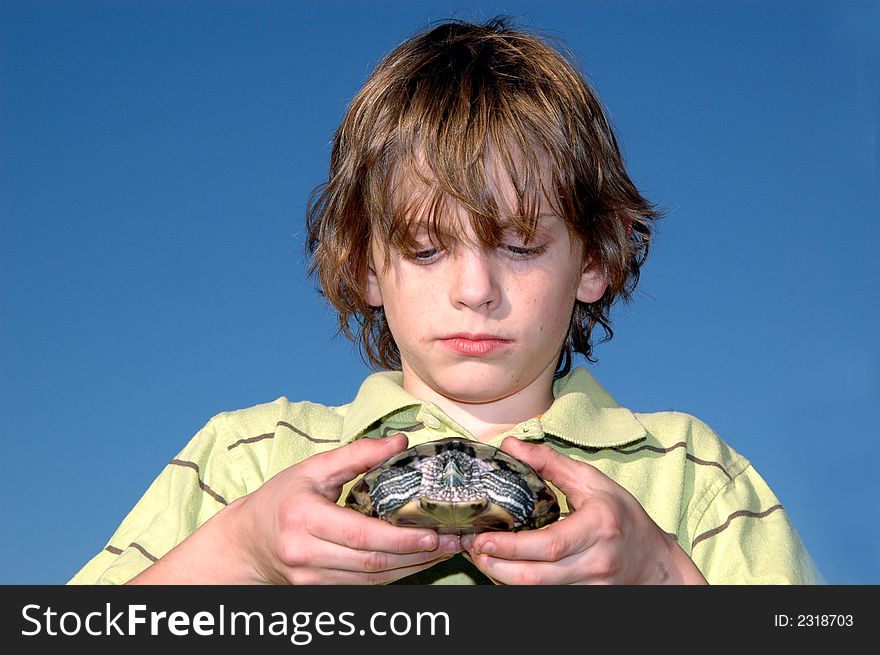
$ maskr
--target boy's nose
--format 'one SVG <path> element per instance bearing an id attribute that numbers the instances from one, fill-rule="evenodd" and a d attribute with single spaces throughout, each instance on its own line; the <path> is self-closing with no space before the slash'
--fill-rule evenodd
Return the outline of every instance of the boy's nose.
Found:
<path id="1" fill-rule="evenodd" d="M 500 289 L 491 254 L 480 248 L 462 248 L 455 256 L 454 264 L 455 268 L 450 291 L 452 301 L 454 305 L 466 306 L 472 309 L 494 309 L 500 301 Z"/>

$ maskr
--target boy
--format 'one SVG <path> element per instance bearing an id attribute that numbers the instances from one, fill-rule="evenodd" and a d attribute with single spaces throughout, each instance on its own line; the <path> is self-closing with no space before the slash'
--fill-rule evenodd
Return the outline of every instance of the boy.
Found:
<path id="1" fill-rule="evenodd" d="M 285 400 L 215 416 L 163 471 L 101 552 L 73 578 L 72 583 L 477 583 L 532 584 L 607 583 L 808 583 L 819 576 L 778 501 L 751 466 L 695 418 L 673 413 L 635 414 L 617 404 L 583 368 L 570 369 L 575 352 L 592 359 L 592 328 L 598 324 L 611 334 L 609 312 L 616 298 L 629 299 L 648 251 L 655 211 L 639 193 L 625 171 L 613 133 L 593 92 L 574 66 L 542 40 L 493 21 L 483 26 L 451 21 L 414 37 L 385 57 L 353 101 L 335 137 L 328 182 L 312 200 L 308 220 L 312 266 L 345 334 L 357 339 L 368 362 L 387 371 L 368 376 L 352 403 L 336 408 Z M 357 476 L 409 445 L 454 435 L 492 443 L 531 465 L 556 488 L 566 518 L 538 531 L 441 536 L 427 529 L 399 528 L 339 506 Z"/>

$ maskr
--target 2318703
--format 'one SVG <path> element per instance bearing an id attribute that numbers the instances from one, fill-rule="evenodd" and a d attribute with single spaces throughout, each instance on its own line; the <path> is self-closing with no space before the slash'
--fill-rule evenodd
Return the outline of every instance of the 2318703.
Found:
<path id="1" fill-rule="evenodd" d="M 795 615 L 779 614 L 774 614 L 774 627 L 852 627 L 854 623 L 853 615 L 849 614 L 799 614 Z"/>

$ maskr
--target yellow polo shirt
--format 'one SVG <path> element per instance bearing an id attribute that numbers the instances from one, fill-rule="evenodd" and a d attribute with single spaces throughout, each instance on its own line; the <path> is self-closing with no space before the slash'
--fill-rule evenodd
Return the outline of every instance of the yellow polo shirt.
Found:
<path id="1" fill-rule="evenodd" d="M 676 412 L 634 413 L 618 405 L 585 368 L 577 368 L 554 383 L 554 403 L 540 418 L 530 419 L 495 437 L 490 443 L 497 446 L 507 436 L 543 442 L 569 457 L 592 464 L 633 494 L 661 529 L 675 536 L 711 584 L 811 584 L 823 581 L 778 499 L 753 467 L 697 418 Z M 365 437 L 381 437 L 402 430 L 412 445 L 449 436 L 473 437 L 434 404 L 421 402 L 404 390 L 400 372 L 381 372 L 367 377 L 352 403 L 336 407 L 279 398 L 273 402 L 214 416 L 163 470 L 109 540 L 108 544 L 73 577 L 69 584 L 119 584 L 130 580 L 232 501 L 255 490 L 276 473 L 308 457 Z M 408 583 L 475 584 L 490 582 L 460 555 L 400 582 Z M 564 516 L 569 511 L 564 496 L 559 497 Z M 353 481 L 342 489 L 341 503 Z"/>

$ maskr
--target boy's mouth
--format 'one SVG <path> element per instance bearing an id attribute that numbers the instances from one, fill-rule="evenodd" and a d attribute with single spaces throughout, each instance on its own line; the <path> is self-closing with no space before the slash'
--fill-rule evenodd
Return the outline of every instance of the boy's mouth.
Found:
<path id="1" fill-rule="evenodd" d="M 493 335 L 483 334 L 455 334 L 439 338 L 438 340 L 441 344 L 456 353 L 467 356 L 480 356 L 489 354 L 510 346 L 514 341 Z"/>

